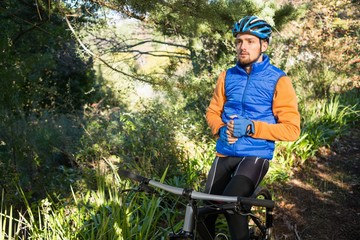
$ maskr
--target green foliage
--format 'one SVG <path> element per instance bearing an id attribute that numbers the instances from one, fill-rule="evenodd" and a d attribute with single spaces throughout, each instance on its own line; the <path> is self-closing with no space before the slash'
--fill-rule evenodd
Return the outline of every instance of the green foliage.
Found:
<path id="1" fill-rule="evenodd" d="M 109 111 L 102 111 L 101 114 L 87 122 L 85 126 L 85 131 L 87 134 L 82 137 L 81 141 L 82 145 L 77 156 L 78 161 L 84 163 L 94 161 L 98 161 L 111 155 L 117 155 L 128 164 L 134 166 L 145 166 L 146 171 L 153 171 L 159 174 L 165 170 L 169 165 L 177 165 L 183 155 L 182 149 L 178 147 L 177 135 L 176 133 L 179 129 L 180 124 L 176 118 L 176 114 L 172 108 L 153 102 L 152 104 L 148 104 L 146 109 L 140 110 L 137 112 L 129 113 L 107 110 Z M 161 150 L 166 149 L 166 151 Z"/>
<path id="2" fill-rule="evenodd" d="M 95 81 L 92 59 L 83 55 L 78 49 L 70 34 L 66 29 L 66 24 L 62 15 L 62 5 L 52 3 L 48 1 L 37 1 L 36 4 L 27 3 L 23 1 L 2 1 L 0 5 L 0 24 L 7 27 L 0 32 L 0 74 L 2 78 L 0 85 L 2 92 L 0 96 L 0 173 L 2 177 L 0 181 L 0 187 L 6 189 L 6 200 L 16 205 L 19 201 L 15 185 L 20 184 L 29 198 L 37 199 L 43 197 L 45 193 L 44 188 L 52 192 L 74 179 L 66 179 L 69 175 L 64 176 L 61 166 L 75 166 L 72 154 L 82 130 L 75 122 L 75 118 L 82 117 L 68 114 L 78 112 L 85 103 L 91 100 L 94 96 L 88 93 L 94 85 Z M 44 181 L 50 184 L 44 187 Z"/>
<path id="3" fill-rule="evenodd" d="M 1 162 L 0 163 L 0 185 L 2 189 L 6 189 L 6 200 L 16 205 L 20 202 L 16 186 L 20 185 L 26 192 L 27 197 L 36 200 L 45 197 L 46 191 L 56 194 L 64 194 L 64 189 L 68 189 L 68 184 L 74 181 L 81 176 L 76 176 L 73 169 L 66 169 L 76 165 L 72 154 L 76 148 L 77 142 L 82 133 L 75 120 L 68 115 L 60 115 L 52 116 L 43 114 L 42 117 L 31 116 L 21 119 L 17 119 L 13 115 L 9 115 L 0 122 L 1 133 L 0 137 L 2 142 L 0 149 Z"/>
<path id="4" fill-rule="evenodd" d="M 0 24 L 6 26 L 6 30 L 2 31 L 0 59 L 0 73 L 3 77 L 0 86 L 3 91 L 0 99 L 0 103 L 4 108 L 18 113 L 24 111 L 25 113 L 34 112 L 41 114 L 42 109 L 63 111 L 68 112 L 82 106 L 91 96 L 85 94 L 93 87 L 94 79 L 94 72 L 92 68 L 92 59 L 84 56 L 77 51 L 77 47 L 66 28 L 66 24 L 58 12 L 57 5 L 51 5 L 46 1 L 38 1 L 39 5 L 28 4 L 21 1 L 5 1 L 2 5 Z"/>
<path id="5" fill-rule="evenodd" d="M 169 231 L 168 220 L 173 221 L 180 213 L 171 210 L 170 202 L 172 205 L 178 201 L 172 201 L 171 197 L 164 200 L 158 197 L 132 191 L 126 191 L 127 188 L 132 187 L 129 183 L 121 179 L 115 174 L 107 180 L 104 176 L 105 172 L 96 176 L 97 182 L 97 188 L 92 191 L 89 190 L 85 193 L 78 194 L 73 192 L 72 199 L 64 201 L 55 201 L 49 197 L 42 200 L 39 204 L 37 209 L 34 209 L 27 201 L 25 196 L 23 195 L 26 208 L 26 213 L 19 213 L 19 217 L 12 216 L 12 210 L 8 211 L 1 204 L 0 219 L 0 239 L 9 239 L 4 236 L 13 236 L 20 239 L 24 239 L 28 236 L 34 239 L 84 239 L 88 240 L 103 239 L 132 239 L 136 240 L 149 239 L 160 239 L 166 236 Z M 173 227 L 178 230 L 181 226 L 178 224 Z M 22 229 L 26 229 L 26 235 L 20 231 Z M 125 193 L 119 193 L 124 189 Z M 171 218 L 169 214 L 174 214 Z M 169 218 L 164 218 L 164 216 L 169 216 Z"/>
<path id="6" fill-rule="evenodd" d="M 106 4 L 102 2 L 95 3 L 103 7 L 105 12 L 108 7 L 118 12 L 124 17 L 140 20 L 140 23 L 134 24 L 132 31 L 135 33 L 133 38 L 121 37 L 121 40 L 106 41 L 102 40 L 104 46 L 113 45 L 115 53 L 120 51 L 132 53 L 138 51 L 134 49 L 132 44 L 138 35 L 141 39 L 137 42 L 141 43 L 144 37 L 150 31 L 153 39 L 155 35 L 160 35 L 162 39 L 166 38 L 172 40 L 177 45 L 186 51 L 181 55 L 183 59 L 178 59 L 179 55 L 169 56 L 169 63 L 163 71 L 173 73 L 174 65 L 178 69 L 182 68 L 182 65 L 177 63 L 189 58 L 192 68 L 188 70 L 200 77 L 202 73 L 206 74 L 219 64 L 229 64 L 229 58 L 234 58 L 233 53 L 233 38 L 231 32 L 231 28 L 234 22 L 247 15 L 255 14 L 265 18 L 273 24 L 273 18 L 278 9 L 281 13 L 282 8 L 274 1 L 266 1 L 262 2 L 250 0 L 235 0 L 231 1 L 217 0 L 213 1 L 199 0 L 186 1 L 182 0 L 176 0 L 169 2 L 159 1 L 155 1 L 139 3 L 138 1 L 123 1 L 113 0 Z M 277 20 L 280 24 L 294 18 L 294 16 L 285 18 L 285 14 L 277 14 Z M 296 16 L 294 9 L 286 5 L 283 11 Z M 142 50 L 133 57 L 145 56 L 150 53 Z M 100 53 L 108 50 L 106 49 L 100 49 Z M 150 81 L 155 85 L 159 81 Z M 89 1 L 88 5 L 94 1 Z M 144 76 L 146 79 L 150 76 Z"/>
<path id="7" fill-rule="evenodd" d="M 298 17 L 300 13 L 299 9 L 296 9 L 291 3 L 287 3 L 275 12 L 274 19 L 274 21 L 276 28 L 277 31 L 281 31 L 285 24 L 293 20 L 296 20 Z"/>
<path id="8" fill-rule="evenodd" d="M 307 64 L 300 64 L 293 68 L 290 74 L 296 78 L 295 85 L 300 96 L 299 97 L 305 100 L 306 99 L 310 101 L 313 99 L 325 99 L 331 97 L 334 90 L 337 86 L 334 86 L 334 79 L 340 79 L 345 77 L 340 75 L 324 63 L 310 62 L 310 66 Z"/>
<path id="9" fill-rule="evenodd" d="M 278 142 L 276 156 L 271 171 L 268 175 L 270 182 L 282 180 L 286 181 L 291 175 L 293 169 L 305 164 L 307 159 L 315 156 L 319 148 L 325 145 L 330 146 L 334 139 L 347 132 L 358 123 L 359 109 L 359 99 L 358 95 L 359 79 L 354 74 L 358 66 L 348 63 L 349 59 L 356 59 L 356 38 L 352 37 L 353 31 L 351 26 L 356 25 L 354 18 L 342 12 L 338 14 L 333 14 L 346 5 L 346 12 L 353 12 L 356 6 L 348 1 L 342 1 L 335 4 L 324 1 L 312 2 L 311 11 L 307 5 L 300 7 L 298 14 L 299 20 L 290 22 L 282 26 L 281 38 L 276 38 L 270 53 L 274 63 L 287 71 L 293 82 L 299 101 L 299 108 L 301 115 L 302 130 L 301 137 L 294 143 Z M 338 34 L 340 25 L 332 25 L 335 17 L 341 15 L 342 19 L 346 20 L 350 26 L 347 30 L 343 29 L 342 34 Z"/>
<path id="10" fill-rule="evenodd" d="M 338 95 L 327 100 L 312 102 L 316 106 L 311 106 L 311 103 L 300 103 L 300 109 L 302 117 L 302 133 L 299 139 L 294 142 L 283 142 L 277 143 L 277 147 L 274 159 L 276 159 L 272 169 L 268 180 L 269 182 L 278 181 L 286 181 L 290 175 L 293 168 L 301 166 L 306 163 L 307 160 L 315 156 L 318 149 L 322 146 L 331 144 L 338 136 L 351 130 L 351 128 L 357 125 L 359 120 L 360 110 L 358 104 L 352 105 L 341 105 L 341 98 L 348 98 L 347 93 L 342 94 L 344 95 Z"/>
<path id="11" fill-rule="evenodd" d="M 0 186 L 4 191 L 0 212 L 0 240 L 9 236 L 22 237 L 20 229 L 26 229 L 33 239 L 159 239 L 167 233 L 168 221 L 174 223 L 179 219 L 181 203 L 172 197 L 160 198 L 138 193 L 118 193 L 124 189 L 132 187 L 130 183 L 102 172 L 95 174 L 93 168 L 102 165 L 104 159 L 157 179 L 167 168 L 167 182 L 176 186 L 190 186 L 202 191 L 207 172 L 214 158 L 214 141 L 206 124 L 204 114 L 209 102 L 218 74 L 233 64 L 233 46 L 230 31 L 233 22 L 246 14 L 258 14 L 274 22 L 281 33 L 275 37 L 270 54 L 274 63 L 286 70 L 292 79 L 299 97 L 299 107 L 302 118 L 302 133 L 297 141 L 290 143 L 277 143 L 277 152 L 266 181 L 287 181 L 294 169 L 306 164 L 308 159 L 315 156 L 319 147 L 332 144 L 333 139 L 359 125 L 359 95 L 356 63 L 349 62 L 357 56 L 357 24 L 341 11 L 342 3 L 331 5 L 328 17 L 322 2 L 313 3 L 313 10 L 296 9 L 291 5 L 277 7 L 271 0 L 258 5 L 251 1 L 164 1 L 116 1 L 106 1 L 109 7 L 143 23 L 131 30 L 131 37 L 117 36 L 104 43 L 95 33 L 89 41 L 100 44 L 99 52 L 109 53 L 113 49 L 120 52 L 113 59 L 111 53 L 106 60 L 123 60 L 128 76 L 113 68 L 111 73 L 93 70 L 93 59 L 85 56 L 70 34 L 63 19 L 64 13 L 81 14 L 79 18 L 69 17 L 74 27 L 85 27 L 81 34 L 85 34 L 90 23 L 105 23 L 102 6 L 91 1 L 67 2 L 71 7 L 46 1 L 37 1 L 37 6 L 23 1 L 1 1 L 0 23 L 7 27 L 0 32 L 0 69 L 2 94 L 0 98 Z M 162 50 L 168 39 L 179 44 L 173 54 L 163 62 L 152 58 L 146 59 L 157 69 L 141 69 L 138 59 L 142 54 L 132 46 L 154 36 L 156 41 L 163 40 Z M 131 87 L 123 83 L 141 74 L 160 92 L 156 97 L 141 100 L 130 98 Z M 108 81 L 109 74 L 117 76 L 113 82 Z M 141 32 L 136 42 L 133 38 L 136 32 Z M 354 9 L 350 2 L 346 8 Z M 181 222 L 173 227 L 180 229 Z M 122 32 L 128 33 L 122 24 Z M 19 211 L 23 205 L 27 211 Z M 301 24 L 312 24 L 309 28 Z M 135 61 L 124 61 L 133 57 Z M 69 185 L 74 188 L 70 194 Z M 296 17 L 302 18 L 295 22 Z"/>
<path id="12" fill-rule="evenodd" d="M 339 96 L 336 96 L 327 101 L 320 102 L 317 106 L 311 108 L 304 113 L 304 118 L 308 119 L 304 124 L 303 132 L 304 131 L 311 133 L 310 137 L 317 146 L 321 146 L 332 141 L 335 137 L 339 135 L 343 132 L 348 130 L 352 127 L 347 123 L 352 122 L 359 116 L 359 111 L 356 105 L 352 106 L 341 106 L 339 100 Z"/>
<path id="13" fill-rule="evenodd" d="M 10 209 L 6 209 L 6 207 L 4 204 L 4 191 L 2 191 L 2 194 L 0 208 L 0 240 L 11 239 L 16 238 L 18 237 L 20 232 L 21 232 L 21 222 L 14 218 L 13 214 L 13 210 L 11 206 Z"/>

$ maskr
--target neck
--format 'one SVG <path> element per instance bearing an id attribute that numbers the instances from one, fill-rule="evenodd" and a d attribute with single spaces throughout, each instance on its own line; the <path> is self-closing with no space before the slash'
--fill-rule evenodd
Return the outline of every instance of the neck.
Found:
<path id="1" fill-rule="evenodd" d="M 263 60 L 263 55 L 264 54 L 260 53 L 259 57 L 253 62 L 250 63 L 245 65 L 242 65 L 243 69 L 249 74 L 250 74 L 252 67 L 253 64 L 258 62 L 262 62 Z"/>
<path id="2" fill-rule="evenodd" d="M 247 65 L 243 67 L 246 72 L 246 73 L 250 74 L 252 66 L 253 65 Z"/>

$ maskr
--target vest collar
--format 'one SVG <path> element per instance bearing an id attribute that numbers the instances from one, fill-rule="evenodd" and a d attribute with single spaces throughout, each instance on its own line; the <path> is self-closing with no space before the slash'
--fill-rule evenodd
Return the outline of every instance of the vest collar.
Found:
<path id="1" fill-rule="evenodd" d="M 254 63 L 252 65 L 251 73 L 258 73 L 264 70 L 269 66 L 270 62 L 270 59 L 267 54 L 263 54 L 263 61 Z M 236 64 L 236 66 L 241 72 L 245 72 L 246 73 L 245 69 L 243 69 L 240 65 L 238 61 Z"/>

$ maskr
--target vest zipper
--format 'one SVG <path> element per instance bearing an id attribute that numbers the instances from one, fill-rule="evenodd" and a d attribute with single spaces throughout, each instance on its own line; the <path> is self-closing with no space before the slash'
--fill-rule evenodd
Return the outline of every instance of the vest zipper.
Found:
<path id="1" fill-rule="evenodd" d="M 250 80 L 250 74 L 248 74 L 247 81 L 243 92 L 242 103 L 242 112 L 241 116 L 244 117 L 247 117 L 243 115 L 246 113 L 245 112 L 245 99 L 247 90 Z"/>

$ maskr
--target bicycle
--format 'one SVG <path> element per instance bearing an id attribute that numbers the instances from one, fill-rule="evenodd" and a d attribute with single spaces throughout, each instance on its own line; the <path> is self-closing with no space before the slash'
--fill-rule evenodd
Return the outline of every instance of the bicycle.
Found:
<path id="1" fill-rule="evenodd" d="M 250 239 L 255 240 L 270 240 L 272 232 L 272 224 L 273 216 L 272 211 L 275 205 L 275 204 L 268 189 L 259 187 L 255 191 L 253 195 L 249 198 L 233 196 L 214 195 L 195 191 L 189 188 L 180 188 L 165 184 L 130 172 L 119 168 L 118 172 L 119 176 L 125 177 L 140 183 L 137 191 L 141 191 L 153 193 L 155 190 L 149 186 L 151 186 L 182 197 L 187 200 L 184 221 L 182 229 L 178 232 L 171 232 L 167 235 L 169 240 L 193 240 L 197 239 L 196 232 L 196 223 L 208 214 L 220 214 L 226 211 L 231 211 L 235 214 L 243 214 L 249 216 Z M 211 201 L 211 205 L 204 205 L 198 206 L 198 200 Z M 215 237 L 215 240 L 226 239 L 229 238 L 225 235 L 221 233 Z M 210 236 L 201 236 L 205 240 L 214 239 Z"/>

